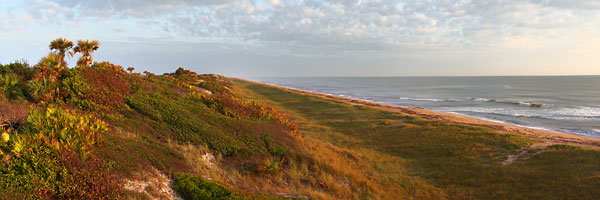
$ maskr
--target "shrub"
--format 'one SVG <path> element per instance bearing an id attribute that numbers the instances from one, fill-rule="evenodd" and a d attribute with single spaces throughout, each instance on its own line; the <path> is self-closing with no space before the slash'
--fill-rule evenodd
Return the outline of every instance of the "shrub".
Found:
<path id="1" fill-rule="evenodd" d="M 19 76 L 26 81 L 31 79 L 34 77 L 35 71 L 26 61 L 18 61 L 8 64 L 4 65 L 0 65 L 0 74 L 6 74 L 11 73 L 15 74 Z"/>
<path id="2" fill-rule="evenodd" d="M 18 132 L 11 129 L 6 130 L 0 129 L 2 140 L 0 144 L 0 154 L 4 154 L 4 161 L 0 163 L 0 198 L 43 199 L 119 199 L 121 187 L 112 173 L 112 168 L 105 162 L 92 154 L 91 149 L 101 142 L 100 134 L 107 131 L 107 124 L 88 115 L 79 115 L 71 111 L 49 107 L 43 110 L 29 109 L 29 115 L 26 122 Z M 6 136 L 10 137 L 7 141 Z"/>
<path id="3" fill-rule="evenodd" d="M 111 174 L 110 167 L 105 164 L 102 160 L 95 158 L 84 160 L 76 156 L 75 152 L 69 151 L 63 151 L 60 155 L 54 150 L 46 146 L 31 146 L 30 150 L 23 151 L 21 156 L 15 157 L 7 161 L 0 163 L 0 198 L 7 194 L 19 196 L 20 199 L 120 199 L 120 186 L 115 176 Z"/>
<path id="4" fill-rule="evenodd" d="M 57 93 L 57 84 L 46 77 L 41 77 L 41 78 L 30 80 L 27 84 L 27 90 L 32 100 L 38 102 L 52 102 L 58 94 Z"/>
<path id="5" fill-rule="evenodd" d="M 64 68 L 60 68 L 60 64 L 61 60 L 60 56 L 58 54 L 50 53 L 48 55 L 40 59 L 40 61 L 34 67 L 34 69 L 38 72 L 37 77 L 38 78 L 45 77 L 49 78 L 53 81 L 55 81 L 58 76 L 60 75 L 61 71 Z"/>
<path id="6" fill-rule="evenodd" d="M 205 75 L 201 75 L 197 77 L 201 79 L 201 80 L 198 86 L 202 88 L 206 89 L 212 92 L 213 93 L 225 93 L 229 92 L 229 88 L 231 87 L 231 82 L 230 82 L 222 76 L 221 75 L 211 74 L 207 74 Z"/>
<path id="7" fill-rule="evenodd" d="M 6 74 L 0 74 L 0 87 L 1 91 L 6 98 L 15 99 L 24 99 L 23 86 L 23 79 L 17 75 L 13 73 L 8 73 Z"/>
<path id="8" fill-rule="evenodd" d="M 26 123 L 24 129 L 26 133 L 37 134 L 36 142 L 51 146 L 58 150 L 66 149 L 71 149 L 83 156 L 88 155 L 91 147 L 101 142 L 101 134 L 107 131 L 108 127 L 106 123 L 89 115 L 78 115 L 70 111 L 50 107 L 42 111 L 31 108 L 29 111 L 29 115 Z"/>
<path id="9" fill-rule="evenodd" d="M 173 188 L 178 194 L 186 200 L 200 200 L 223 199 L 238 199 L 233 195 L 231 191 L 224 187 L 212 181 L 205 180 L 194 176 L 189 174 L 180 174 L 175 177 Z"/>
<path id="10" fill-rule="evenodd" d="M 47 148 L 36 148 L 29 151 L 23 151 L 21 156 L 13 157 L 10 160 L 0 163 L 0 187 L 1 193 L 22 193 L 22 195 L 27 197 L 22 199 L 33 199 L 33 197 L 37 196 L 37 198 L 48 196 L 50 192 L 57 185 L 55 185 L 60 172 L 60 163 L 51 150 Z M 16 141 L 11 138 L 11 142 Z"/>
<path id="11" fill-rule="evenodd" d="M 266 159 L 263 166 L 261 167 L 263 171 L 273 174 L 278 174 L 283 172 L 284 168 L 283 163 L 284 165 L 285 158 L 283 158 L 280 160 L 275 159 L 271 158 L 267 158 L 269 159 Z"/>
<path id="12" fill-rule="evenodd" d="M 580 147 L 571 145 L 557 144 L 549 146 L 548 145 L 547 149 L 552 150 L 574 150 L 581 149 Z"/>
<path id="13" fill-rule="evenodd" d="M 230 120 L 209 109 L 205 106 L 198 102 L 194 102 L 185 98 L 173 100 L 158 93 L 154 93 L 150 95 L 146 95 L 139 93 L 127 97 L 128 105 L 133 109 L 142 114 L 147 116 L 156 122 L 166 125 L 172 133 L 172 137 L 181 143 L 203 144 L 207 144 L 211 149 L 223 154 L 225 156 L 234 156 L 240 153 L 250 153 L 247 148 L 239 138 L 234 137 L 220 126 L 230 122 Z M 203 118 L 208 121 L 197 120 Z"/>
<path id="14" fill-rule="evenodd" d="M 78 158 L 76 153 L 71 151 L 62 152 L 60 159 L 67 173 L 63 173 L 62 181 L 59 186 L 58 197 L 65 199 L 118 199 L 121 195 L 121 187 L 116 176 L 111 173 L 110 168 L 104 161 L 97 157 L 93 157 L 85 160 Z"/>
<path id="15" fill-rule="evenodd" d="M 286 149 L 280 146 L 273 144 L 272 140 L 269 133 L 266 133 L 261 136 L 262 143 L 263 142 L 268 153 L 272 156 L 281 157 L 283 157 L 287 154 Z"/>
<path id="16" fill-rule="evenodd" d="M 131 93 L 133 80 L 120 66 L 111 64 L 106 62 L 101 63 L 95 63 L 90 67 L 78 67 L 71 70 L 63 76 L 63 88 L 65 100 L 74 104 L 83 110 L 112 113 L 116 110 L 124 107 L 126 102 L 124 96 Z"/>
<path id="17" fill-rule="evenodd" d="M 180 67 L 173 73 L 171 75 L 178 79 L 180 79 L 186 82 L 193 81 L 195 81 L 197 78 L 197 74 L 194 72 Z"/>

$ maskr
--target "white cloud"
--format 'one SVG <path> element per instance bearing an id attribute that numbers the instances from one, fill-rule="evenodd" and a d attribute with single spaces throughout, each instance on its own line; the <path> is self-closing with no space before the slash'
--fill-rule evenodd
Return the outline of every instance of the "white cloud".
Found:
<path id="1" fill-rule="evenodd" d="M 136 21 L 143 26 L 137 28 L 145 31 L 149 28 L 182 40 L 200 38 L 204 41 L 215 41 L 249 43 L 261 48 L 265 51 L 269 48 L 282 48 L 290 52 L 323 54 L 323 52 L 378 51 L 432 48 L 492 48 L 504 43 L 512 47 L 518 47 L 519 43 L 526 43 L 569 38 L 571 29 L 582 28 L 591 29 L 589 37 L 597 36 L 600 31 L 600 5 L 597 1 L 575 0 L 539 0 L 523 1 L 517 0 L 495 1 L 486 1 L 408 0 L 400 2 L 394 0 L 348 1 L 327 1 L 313 0 L 291 1 L 270 0 L 271 6 L 265 6 L 253 0 L 175 0 L 171 1 L 153 0 L 106 1 L 84 0 L 30 0 L 23 4 L 24 8 L 36 23 L 62 23 L 70 21 L 72 25 L 84 20 L 89 26 L 95 21 L 116 21 L 124 19 Z M 128 27 L 128 30 L 135 30 L 136 27 Z M 317 48 L 320 52 L 311 50 Z"/>
<path id="2" fill-rule="evenodd" d="M 271 4 L 274 5 L 281 5 L 282 4 L 280 0 L 270 0 Z"/>
<path id="3" fill-rule="evenodd" d="M 301 24 L 308 25 L 312 24 L 312 20 L 307 18 L 303 18 L 300 22 Z"/>
<path id="4" fill-rule="evenodd" d="M 29 23 L 33 23 L 34 21 L 34 19 L 30 16 L 32 15 L 26 14 L 22 14 L 21 16 L 21 20 L 22 19 Z"/>

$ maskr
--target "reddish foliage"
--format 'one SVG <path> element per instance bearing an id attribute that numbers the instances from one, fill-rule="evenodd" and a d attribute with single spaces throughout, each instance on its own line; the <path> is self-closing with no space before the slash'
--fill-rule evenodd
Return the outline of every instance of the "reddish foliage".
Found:
<path id="1" fill-rule="evenodd" d="M 64 176 L 64 186 L 59 197 L 69 199 L 118 199 L 121 195 L 121 187 L 116 176 L 111 174 L 110 168 L 100 159 L 95 157 L 84 160 L 80 159 L 75 152 L 67 151 L 61 155 L 61 159 L 69 174 Z"/>
<path id="2" fill-rule="evenodd" d="M 238 116 L 245 118 L 255 118 L 262 119 L 273 120 L 288 127 L 293 133 L 299 133 L 298 127 L 288 116 L 272 107 L 262 103 L 251 101 L 253 102 L 243 100 L 227 94 L 215 94 L 216 98 L 218 98 L 221 104 L 225 107 L 231 112 Z"/>
<path id="3" fill-rule="evenodd" d="M 99 66 L 90 67 L 83 69 L 82 73 L 90 87 L 91 91 L 86 98 L 94 103 L 106 106 L 112 107 L 125 104 L 126 102 L 124 95 L 131 93 L 131 82 L 133 81 L 127 73 L 119 66 L 106 63 L 100 63 Z"/>

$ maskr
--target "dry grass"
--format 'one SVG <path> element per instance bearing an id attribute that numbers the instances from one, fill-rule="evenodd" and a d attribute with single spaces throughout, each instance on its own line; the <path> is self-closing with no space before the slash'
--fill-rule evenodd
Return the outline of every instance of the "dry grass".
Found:
<path id="1" fill-rule="evenodd" d="M 25 121 L 28 111 L 28 105 L 23 103 L 22 103 L 4 99 L 0 100 L 0 127 L 13 127 L 17 126 L 21 124 Z"/>
<path id="2" fill-rule="evenodd" d="M 238 93 L 245 94 L 247 98 L 266 102 L 287 113 L 298 125 L 300 130 L 305 136 L 307 155 L 313 159 L 319 169 L 314 169 L 308 164 L 309 173 L 302 167 L 288 171 L 291 180 L 308 180 L 309 190 L 297 190 L 298 193 L 318 198 L 367 199 L 565 199 L 591 199 L 600 194 L 600 179 L 597 172 L 600 171 L 600 150 L 558 147 L 542 151 L 523 160 L 518 160 L 509 165 L 502 165 L 501 161 L 514 154 L 520 149 L 527 148 L 535 141 L 526 137 L 500 133 L 491 129 L 423 119 L 402 114 L 374 109 L 366 106 L 358 106 L 312 96 L 298 94 L 271 87 L 236 80 Z M 339 186 L 350 184 L 350 190 Z"/>

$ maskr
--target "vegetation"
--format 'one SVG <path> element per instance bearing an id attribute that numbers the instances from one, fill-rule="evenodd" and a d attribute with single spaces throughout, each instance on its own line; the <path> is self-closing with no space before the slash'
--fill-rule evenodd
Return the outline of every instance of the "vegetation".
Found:
<path id="1" fill-rule="evenodd" d="M 227 199 L 234 199 L 232 192 L 226 188 L 212 181 L 208 181 L 194 176 L 189 174 L 180 174 L 175 177 L 175 182 L 173 185 L 174 190 L 184 199 L 197 200 Z"/>
<path id="2" fill-rule="evenodd" d="M 165 198 L 168 180 L 173 179 L 172 189 L 184 199 L 270 199 L 274 198 L 357 199 L 592 199 L 599 194 L 600 154 L 598 150 L 557 144 L 546 148 L 532 148 L 531 144 L 538 142 L 524 137 L 500 133 L 489 129 L 430 120 L 288 92 L 280 89 L 210 74 L 200 74 L 181 68 L 172 73 L 162 75 L 133 73 L 134 67 L 127 68 L 106 62 L 92 62 L 91 53 L 99 48 L 97 41 L 79 41 L 73 52 L 84 54 L 76 66 L 68 68 L 64 59 L 71 46 L 68 39 L 59 38 L 50 44 L 52 52 L 32 66 L 23 61 L 0 66 L 0 199 L 132 199 Z M 514 155 L 522 149 L 528 149 L 528 154 L 507 165 L 500 164 L 510 155 Z"/>
<path id="3" fill-rule="evenodd" d="M 63 38 L 58 38 L 52 41 L 51 41 L 49 46 L 50 50 L 55 50 L 57 55 L 58 55 L 58 59 L 60 63 L 59 68 L 65 67 L 68 65 L 67 64 L 64 59 L 66 55 L 66 51 L 67 53 L 72 47 L 73 49 L 73 42 L 67 39 Z M 72 55 L 74 53 L 70 52 L 68 52 Z"/>
<path id="4" fill-rule="evenodd" d="M 77 53 L 81 53 L 83 54 L 77 62 L 77 65 L 88 66 L 92 65 L 92 59 L 91 54 L 99 48 L 99 44 L 98 41 L 94 40 L 79 40 L 77 45 L 78 46 L 74 47 L 74 52 Z"/>
<path id="5" fill-rule="evenodd" d="M 244 92 L 251 95 L 252 99 L 262 100 L 276 106 L 290 115 L 298 124 L 307 139 L 323 140 L 347 151 L 361 159 L 366 160 L 373 169 L 365 172 L 377 174 L 377 177 L 387 177 L 381 181 L 403 189 L 392 199 L 405 199 L 409 198 L 426 199 L 592 199 L 599 193 L 600 150 L 565 145 L 555 145 L 542 149 L 529 147 L 534 141 L 524 137 L 499 133 L 489 129 L 428 120 L 320 98 L 292 93 L 279 89 L 238 80 L 238 87 L 245 88 Z M 521 148 L 530 148 L 531 154 L 508 165 L 501 165 L 502 161 Z M 369 195 L 384 196 L 389 190 L 382 191 L 372 190 L 368 191 Z M 422 179 L 426 183 L 418 183 L 418 179 Z M 339 165 L 348 165 L 345 161 Z"/>

